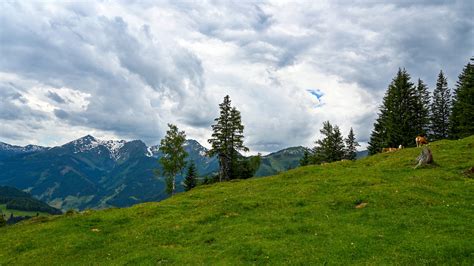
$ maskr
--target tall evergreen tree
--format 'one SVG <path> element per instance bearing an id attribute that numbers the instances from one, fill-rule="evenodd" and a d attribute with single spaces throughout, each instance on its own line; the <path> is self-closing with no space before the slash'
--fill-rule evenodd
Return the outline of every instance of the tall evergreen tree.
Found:
<path id="1" fill-rule="evenodd" d="M 316 141 L 315 144 L 316 144 L 313 150 L 313 162 L 317 164 L 324 162 L 330 162 L 342 160 L 344 156 L 344 147 L 343 138 L 338 126 L 332 126 L 328 120 L 323 123 L 323 128 L 320 130 L 321 134 L 325 136 L 324 138 Z"/>
<path id="2" fill-rule="evenodd" d="M 418 135 L 426 136 L 428 134 L 430 126 L 430 94 L 427 87 L 421 79 L 419 79 L 416 88 L 416 98 L 414 114 L 415 114 L 415 124 L 414 122 L 415 129 Z"/>
<path id="3" fill-rule="evenodd" d="M 220 109 L 220 116 L 215 119 L 216 124 L 212 125 L 213 133 L 211 139 L 208 140 L 212 147 L 207 154 L 210 156 L 218 155 L 220 168 L 219 179 L 220 181 L 232 179 L 233 168 L 235 168 L 239 150 L 248 151 L 248 148 L 243 145 L 243 133 L 244 127 L 241 123 L 241 118 L 240 113 L 237 109 L 232 107 L 230 98 L 228 95 L 224 97 L 224 101 L 219 105 Z"/>
<path id="4" fill-rule="evenodd" d="M 306 149 L 305 148 L 303 156 L 300 160 L 300 166 L 305 166 L 310 164 L 311 162 L 311 156 L 310 152 Z"/>
<path id="5" fill-rule="evenodd" d="M 382 106 L 380 108 L 379 116 L 374 125 L 374 129 L 371 134 L 368 150 L 372 154 L 380 152 L 385 147 L 411 146 L 415 146 L 414 139 L 418 134 L 416 126 L 416 108 L 417 104 L 416 91 L 415 87 L 410 80 L 410 76 L 405 69 L 399 69 L 395 77 L 390 84 L 384 97 Z"/>
<path id="6" fill-rule="evenodd" d="M 197 186 L 197 172 L 195 164 L 193 161 L 191 161 L 187 169 L 186 178 L 185 176 L 184 185 L 185 191 L 188 191 Z"/>
<path id="7" fill-rule="evenodd" d="M 433 92 L 433 98 L 431 106 L 431 136 L 432 140 L 444 139 L 448 137 L 449 127 L 449 121 L 451 106 L 451 98 L 450 91 L 447 84 L 447 80 L 442 71 L 440 71 L 436 85 L 436 87 Z"/>
<path id="8" fill-rule="evenodd" d="M 355 135 L 353 131 L 352 126 L 351 128 L 347 138 L 345 140 L 345 154 L 344 159 L 351 160 L 355 160 L 357 156 L 357 147 L 360 146 L 358 142 L 356 140 Z"/>
<path id="9" fill-rule="evenodd" d="M 474 134 L 474 58 L 470 58 L 471 62 L 466 65 L 458 78 L 454 92 L 453 99 L 452 111 L 450 119 L 450 137 L 455 138 L 463 138 Z"/>
<path id="10" fill-rule="evenodd" d="M 332 139 L 333 144 L 334 144 L 331 156 L 331 161 L 339 161 L 343 159 L 345 154 L 345 149 L 343 136 L 338 126 L 336 124 L 333 129 Z"/>
<path id="11" fill-rule="evenodd" d="M 179 131 L 176 125 L 168 124 L 169 128 L 170 129 L 166 132 L 166 136 L 161 140 L 159 148 L 163 155 L 159 160 L 163 168 L 163 172 L 162 174 L 166 177 L 167 191 L 170 194 L 174 194 L 176 187 L 176 175 L 182 171 L 186 164 L 185 159 L 187 155 L 186 151 L 184 149 L 183 145 L 186 140 L 186 136 L 184 131 Z"/>
<path id="12" fill-rule="evenodd" d="M 315 142 L 315 146 L 313 149 L 313 163 L 319 164 L 325 162 L 331 162 L 331 160 L 330 155 L 332 151 L 331 151 L 334 145 L 333 142 L 333 127 L 330 123 L 329 121 L 325 121 L 324 123 L 323 121 L 323 127 L 320 131 L 320 133 L 325 137 L 322 139 L 320 139 Z"/>

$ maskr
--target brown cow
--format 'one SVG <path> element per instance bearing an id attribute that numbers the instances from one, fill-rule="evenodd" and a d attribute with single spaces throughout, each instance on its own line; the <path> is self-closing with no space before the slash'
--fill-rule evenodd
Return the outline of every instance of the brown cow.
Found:
<path id="1" fill-rule="evenodd" d="M 428 141 L 426 137 L 422 136 L 417 136 L 415 140 L 416 142 L 417 147 L 421 147 L 423 145 L 428 144 Z"/>
<path id="2" fill-rule="evenodd" d="M 384 148 L 382 149 L 382 153 L 387 152 L 391 152 L 399 150 L 399 148 L 395 148 L 389 147 L 391 148 Z"/>

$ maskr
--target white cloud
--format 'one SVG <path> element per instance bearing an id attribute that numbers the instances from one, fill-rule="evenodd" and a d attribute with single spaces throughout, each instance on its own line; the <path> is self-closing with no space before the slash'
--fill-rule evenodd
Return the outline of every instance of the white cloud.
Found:
<path id="1" fill-rule="evenodd" d="M 312 2 L 279 1 L 275 2 L 191 2 L 162 1 L 151 3 L 144 2 L 124 3 L 117 2 L 81 3 L 29 3 L 1 2 L 0 53 L 0 108 L 0 140 L 17 144 L 57 145 L 85 134 L 92 134 L 102 138 L 144 139 L 148 144 L 156 144 L 163 135 L 167 123 L 175 123 L 204 145 L 210 134 L 210 126 L 218 112 L 217 107 L 227 93 L 242 113 L 247 145 L 255 152 L 267 152 L 295 145 L 311 145 L 318 136 L 322 122 L 328 120 L 340 126 L 345 135 L 352 126 L 360 140 L 367 141 L 383 93 L 399 67 L 406 67 L 414 79 L 420 77 L 432 86 L 440 68 L 447 73 L 451 87 L 465 62 L 474 53 L 473 22 L 468 11 L 472 6 L 471 1 L 456 1 L 442 4 L 430 2 L 415 4 L 401 2 L 354 4 L 334 1 Z M 309 90 L 319 90 L 324 95 L 318 99 Z"/>

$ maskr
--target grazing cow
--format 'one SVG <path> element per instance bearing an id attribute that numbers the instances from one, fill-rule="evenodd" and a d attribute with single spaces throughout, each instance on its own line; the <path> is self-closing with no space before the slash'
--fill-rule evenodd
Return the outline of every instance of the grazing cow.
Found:
<path id="1" fill-rule="evenodd" d="M 428 144 L 428 141 L 426 137 L 422 136 L 417 136 L 415 140 L 416 142 L 417 147 L 421 147 L 423 145 Z"/>
<path id="2" fill-rule="evenodd" d="M 387 152 L 392 152 L 397 150 L 400 148 L 395 148 L 389 147 L 391 148 L 384 148 L 382 149 L 382 153 Z"/>

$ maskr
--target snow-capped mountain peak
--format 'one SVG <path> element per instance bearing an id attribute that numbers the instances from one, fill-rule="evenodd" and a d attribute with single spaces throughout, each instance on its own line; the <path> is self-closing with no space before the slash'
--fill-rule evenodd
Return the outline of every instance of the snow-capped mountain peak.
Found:
<path id="1" fill-rule="evenodd" d="M 97 148 L 101 146 L 106 148 L 109 152 L 112 159 L 117 160 L 120 158 L 120 149 L 128 142 L 124 140 L 101 140 L 89 135 L 83 137 L 73 141 L 65 145 L 72 145 L 74 149 L 74 153 L 78 153 L 92 150 Z M 99 152 L 100 154 L 100 149 Z"/>

